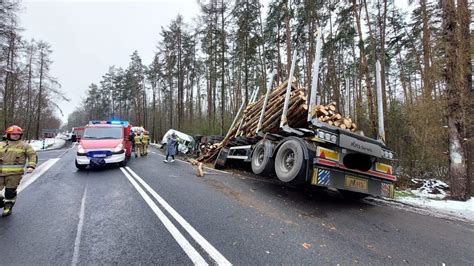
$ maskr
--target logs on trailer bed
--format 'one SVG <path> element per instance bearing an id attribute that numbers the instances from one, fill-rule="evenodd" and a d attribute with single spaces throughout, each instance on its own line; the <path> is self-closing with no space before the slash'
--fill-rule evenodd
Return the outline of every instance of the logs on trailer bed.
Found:
<path id="1" fill-rule="evenodd" d="M 242 142 L 238 139 L 243 137 L 245 143 L 245 137 L 255 137 L 265 96 L 266 95 L 262 95 L 259 100 L 248 105 L 240 118 L 221 143 L 212 145 L 204 151 L 202 156 L 197 160 L 208 163 L 214 162 L 218 155 L 221 148 L 225 146 L 230 142 L 235 143 Z M 267 133 L 279 133 L 281 118 L 284 106 L 286 91 L 288 84 L 288 80 L 272 90 L 268 98 L 268 102 L 266 107 L 262 124 L 261 131 Z M 293 79 L 287 117 L 289 126 L 295 128 L 308 128 L 307 118 L 308 112 L 307 98 L 305 95 L 305 89 L 297 88 L 296 79 Z M 354 132 L 357 128 L 350 117 L 344 117 L 336 112 L 336 103 L 333 102 L 327 105 L 319 105 L 315 107 L 315 113 L 318 120 L 340 128 L 350 130 Z"/>
<path id="2" fill-rule="evenodd" d="M 316 109 L 316 115 L 319 121 L 328 123 L 330 125 L 355 132 L 357 129 L 357 127 L 350 117 L 343 117 L 340 114 L 336 113 L 336 102 L 333 102 L 327 105 L 320 105 L 316 106 L 315 111 Z"/>

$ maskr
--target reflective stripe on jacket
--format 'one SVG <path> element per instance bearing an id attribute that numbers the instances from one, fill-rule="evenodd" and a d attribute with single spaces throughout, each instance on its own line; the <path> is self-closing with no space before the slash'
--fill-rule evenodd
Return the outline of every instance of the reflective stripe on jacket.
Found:
<path id="1" fill-rule="evenodd" d="M 0 176 L 13 175 L 23 175 L 25 166 L 35 168 L 37 163 L 37 156 L 35 151 L 30 144 L 21 141 L 9 141 L 5 142 L 0 142 Z"/>

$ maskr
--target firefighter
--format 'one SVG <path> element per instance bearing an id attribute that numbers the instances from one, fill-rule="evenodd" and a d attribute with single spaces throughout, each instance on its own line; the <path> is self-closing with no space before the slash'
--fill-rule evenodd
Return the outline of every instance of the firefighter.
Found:
<path id="1" fill-rule="evenodd" d="M 143 145 L 142 150 L 143 150 L 142 155 L 146 156 L 148 153 L 148 148 L 149 142 L 150 136 L 149 138 L 149 133 L 148 131 L 144 131 L 144 133 L 142 137 L 142 141 Z"/>
<path id="2" fill-rule="evenodd" d="M 26 173 L 32 173 L 36 166 L 37 160 L 37 156 L 35 151 L 30 144 L 22 141 L 21 140 L 23 133 L 23 129 L 15 125 L 12 125 L 6 129 L 5 133 L 6 135 L 6 141 L 0 142 L 0 192 L 5 186 L 5 193 L 4 198 L 0 196 L 0 208 L 3 208 L 2 216 L 7 216 L 12 213 L 12 209 L 16 201 L 17 189 L 25 172 L 25 163 L 27 168 Z"/>
<path id="3" fill-rule="evenodd" d="M 135 158 L 137 158 L 139 153 L 142 157 L 143 155 L 143 153 L 142 148 L 143 150 L 142 136 L 140 131 L 137 131 L 135 137 L 134 136 L 135 148 Z"/>

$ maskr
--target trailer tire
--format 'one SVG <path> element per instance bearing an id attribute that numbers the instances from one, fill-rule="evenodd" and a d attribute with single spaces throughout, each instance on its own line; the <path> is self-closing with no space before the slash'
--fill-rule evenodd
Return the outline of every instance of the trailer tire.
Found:
<path id="1" fill-rule="evenodd" d="M 265 142 L 261 141 L 256 144 L 252 154 L 251 164 L 252 170 L 254 174 L 267 174 L 273 171 L 274 164 L 273 160 L 274 159 L 270 157 L 270 149 L 266 148 L 264 143 Z"/>
<path id="2" fill-rule="evenodd" d="M 301 178 L 305 172 L 305 163 L 303 149 L 302 145 L 296 140 L 291 139 L 284 142 L 280 147 L 275 158 L 275 171 L 277 176 L 280 181 L 287 183 L 297 183 Z"/>

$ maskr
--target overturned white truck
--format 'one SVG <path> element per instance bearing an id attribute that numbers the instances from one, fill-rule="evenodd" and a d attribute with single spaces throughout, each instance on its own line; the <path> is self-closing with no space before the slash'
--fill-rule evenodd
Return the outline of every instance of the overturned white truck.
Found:
<path id="1" fill-rule="evenodd" d="M 295 92 L 292 88 L 292 82 L 288 82 L 286 93 L 284 92 L 284 101 L 280 101 L 280 106 L 269 106 L 269 98 L 274 72 L 270 75 L 266 95 L 259 101 L 263 103 L 256 128 L 250 135 L 242 130 L 242 117 L 240 121 L 240 126 L 236 124 L 242 110 L 242 105 L 226 138 L 221 144 L 220 151 L 215 162 L 215 167 L 220 168 L 232 166 L 232 161 L 238 160 L 251 164 L 252 171 L 256 174 L 267 174 L 274 173 L 281 182 L 292 184 L 305 184 L 336 189 L 346 196 L 353 198 L 362 198 L 369 195 L 394 198 L 394 182 L 398 179 L 394 175 L 390 162 L 394 159 L 393 153 L 383 142 L 383 110 L 379 100 L 378 108 L 379 126 L 379 139 L 373 139 L 321 121 L 315 113 L 320 103 L 320 97 L 317 97 L 317 85 L 320 55 L 321 39 L 318 33 L 316 51 L 309 105 L 305 107 L 307 119 L 304 127 L 291 127 L 291 114 L 289 110 L 290 100 Z M 270 118 L 265 113 L 267 108 L 280 109 L 279 126 L 277 130 L 266 131 L 263 125 L 267 125 Z M 288 80 L 293 80 L 293 74 L 297 55 L 293 53 L 293 62 Z M 251 96 L 251 102 L 255 102 L 256 92 Z M 377 78 L 380 82 L 380 73 L 378 69 Z M 379 81 L 377 90 L 381 90 Z M 296 111 L 301 113 L 301 108 Z"/>

